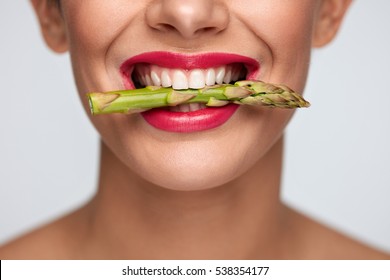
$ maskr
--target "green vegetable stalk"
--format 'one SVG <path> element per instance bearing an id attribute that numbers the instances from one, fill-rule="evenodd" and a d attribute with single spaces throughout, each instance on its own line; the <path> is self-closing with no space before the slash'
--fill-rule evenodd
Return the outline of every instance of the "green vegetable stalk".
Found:
<path id="1" fill-rule="evenodd" d="M 306 101 L 303 97 L 286 86 L 282 85 L 276 85 L 259 81 L 238 81 L 234 85 L 228 84 L 209 86 L 199 89 L 192 89 L 178 90 L 156 86 L 150 86 L 140 89 L 112 91 L 104 93 L 89 93 L 88 95 L 91 112 L 93 115 L 115 113 L 136 113 L 159 107 L 174 106 L 187 103 L 204 103 L 206 106 L 215 107 L 223 106 L 229 103 L 234 103 L 242 105 L 253 105 L 283 108 L 290 108 L 309 107 L 310 103 Z"/>

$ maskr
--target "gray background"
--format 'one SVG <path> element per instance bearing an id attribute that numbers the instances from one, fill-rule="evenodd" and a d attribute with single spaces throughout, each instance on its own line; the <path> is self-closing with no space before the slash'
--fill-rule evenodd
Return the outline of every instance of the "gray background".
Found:
<path id="1" fill-rule="evenodd" d="M 390 16 L 390 1 L 381 0 L 373 1 L 356 0 L 337 39 L 328 47 L 314 51 L 309 80 L 305 95 L 312 103 L 311 109 L 299 110 L 287 130 L 286 157 L 284 178 L 283 199 L 291 205 L 324 223 L 372 245 L 390 252 L 390 108 L 390 86 L 386 85 L 390 78 Z M 41 39 L 37 25 L 28 1 L 4 1 L 0 2 L 0 80 L 1 84 L 0 119 L 0 244 L 71 210 L 88 200 L 95 193 L 98 153 L 98 140 L 96 132 L 85 116 L 74 87 L 68 55 L 59 56 L 48 51 Z"/>

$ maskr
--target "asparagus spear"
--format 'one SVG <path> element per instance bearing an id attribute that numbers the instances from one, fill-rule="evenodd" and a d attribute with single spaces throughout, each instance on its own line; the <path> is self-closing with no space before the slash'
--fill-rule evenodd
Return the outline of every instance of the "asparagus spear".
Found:
<path id="1" fill-rule="evenodd" d="M 228 84 L 209 86 L 199 89 L 192 89 L 178 90 L 156 86 L 150 86 L 140 89 L 112 91 L 104 93 L 89 93 L 88 95 L 91 112 L 92 114 L 125 113 L 133 113 L 145 111 L 154 108 L 169 106 L 175 106 L 180 104 L 200 102 L 212 107 L 216 107 L 223 106 L 229 103 L 234 103 L 242 105 L 256 105 L 283 108 L 309 107 L 310 103 L 303 99 L 303 97 L 286 86 L 282 85 L 276 85 L 259 81 L 238 81 L 234 85 Z"/>

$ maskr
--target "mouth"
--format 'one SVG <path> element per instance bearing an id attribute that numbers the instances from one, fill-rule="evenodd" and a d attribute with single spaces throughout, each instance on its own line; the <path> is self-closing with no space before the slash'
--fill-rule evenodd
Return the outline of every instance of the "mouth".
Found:
<path id="1" fill-rule="evenodd" d="M 240 79 L 253 79 L 258 73 L 260 66 L 258 62 L 252 58 L 235 54 L 223 53 L 210 53 L 191 55 L 166 52 L 150 52 L 135 56 L 127 60 L 121 65 L 120 70 L 124 83 L 126 89 L 133 89 L 151 85 L 167 87 L 172 87 L 176 89 L 201 88 L 215 84 L 230 83 L 234 82 Z"/>
<path id="2" fill-rule="evenodd" d="M 131 76 L 131 80 L 136 88 L 140 88 L 151 85 L 166 87 L 171 87 L 177 90 L 192 88 L 193 89 L 197 89 L 217 84 L 224 84 L 233 83 L 239 80 L 245 79 L 246 75 L 246 70 L 241 63 L 236 63 L 203 69 L 194 69 L 190 70 L 180 69 L 172 69 L 150 64 L 143 63 L 135 65 L 134 70 Z"/>
<path id="3" fill-rule="evenodd" d="M 210 53 L 191 55 L 166 52 L 151 52 L 141 54 L 133 57 L 127 60 L 121 65 L 120 70 L 125 88 L 127 89 L 142 88 L 146 86 L 154 86 L 171 87 L 177 90 L 188 89 L 188 88 L 197 89 L 213 85 L 234 83 L 239 80 L 251 79 L 255 79 L 260 69 L 260 64 L 255 60 L 248 57 L 235 54 L 221 53 Z M 210 108 L 201 103 L 193 103 L 154 109 L 142 113 L 142 115 L 149 124 L 158 129 L 171 132 L 193 132 L 206 130 L 220 126 L 229 120 L 238 108 L 238 105 L 232 104 L 216 108 Z"/>

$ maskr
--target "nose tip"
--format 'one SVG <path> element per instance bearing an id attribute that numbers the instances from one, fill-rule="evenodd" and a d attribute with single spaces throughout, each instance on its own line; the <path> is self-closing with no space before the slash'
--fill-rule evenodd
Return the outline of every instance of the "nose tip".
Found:
<path id="1" fill-rule="evenodd" d="M 149 26 L 154 29 L 163 32 L 178 32 L 183 38 L 188 39 L 195 38 L 203 33 L 211 34 L 215 34 L 225 29 L 228 24 L 229 18 L 229 14 L 227 9 L 220 1 L 204 0 L 156 0 L 148 8 L 146 14 L 146 20 Z"/>

